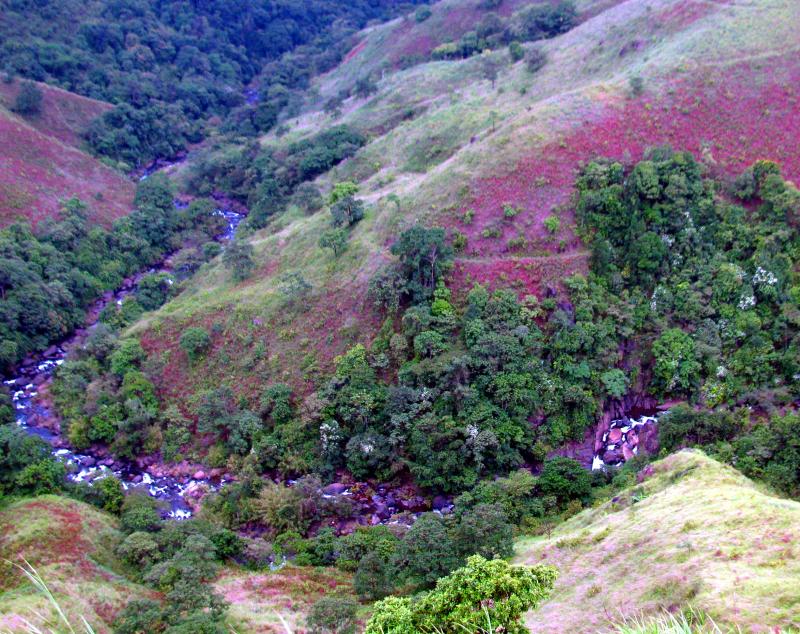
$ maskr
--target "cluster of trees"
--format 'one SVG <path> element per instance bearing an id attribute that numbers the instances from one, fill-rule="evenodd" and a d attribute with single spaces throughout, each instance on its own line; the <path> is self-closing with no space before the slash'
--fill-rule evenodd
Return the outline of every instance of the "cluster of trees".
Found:
<path id="1" fill-rule="evenodd" d="M 125 497 L 118 511 L 121 529 L 126 538 L 117 546 L 117 554 L 128 566 L 131 577 L 150 586 L 162 595 L 162 600 L 149 598 L 130 601 L 117 618 L 113 630 L 118 634 L 137 634 L 141 632 L 163 632 L 171 634 L 221 634 L 228 631 L 224 621 L 227 609 L 226 601 L 209 586 L 217 575 L 221 562 L 240 556 L 245 543 L 235 533 L 202 520 L 195 519 L 179 522 L 162 520 L 155 500 L 143 494 L 132 494 Z"/>
<path id="2" fill-rule="evenodd" d="M 577 10 L 572 0 L 565 0 L 556 4 L 542 3 L 528 5 L 518 10 L 507 19 L 493 12 L 487 13 L 473 31 L 468 31 L 456 42 L 447 42 L 435 48 L 431 54 L 433 59 L 448 59 L 467 58 L 487 50 L 495 49 L 508 45 L 513 61 L 523 58 L 521 43 L 551 38 L 566 32 L 573 28 L 577 22 Z"/>
<path id="3" fill-rule="evenodd" d="M 691 155 L 658 148 L 630 170 L 615 162 L 590 163 L 579 180 L 578 220 L 592 249 L 592 272 L 596 282 L 628 302 L 628 311 L 648 318 L 634 323 L 625 343 L 646 351 L 642 369 L 654 394 L 686 398 L 698 408 L 677 407 L 660 420 L 660 442 L 667 452 L 683 446 L 701 446 L 750 476 L 765 480 L 780 491 L 796 496 L 800 494 L 800 419 L 793 413 L 782 415 L 777 410 L 797 400 L 800 369 L 800 288 L 797 271 L 799 247 L 800 191 L 782 178 L 777 164 L 760 160 L 731 183 L 719 184 L 703 178 L 701 167 Z M 761 412 L 759 421 L 751 422 L 749 411 Z"/>
<path id="4" fill-rule="evenodd" d="M 190 4 L 179 0 L 116 0 L 110 3 L 88 4 L 72 0 L 61 2 L 14 0 L 5 10 L 0 32 L 0 66 L 7 73 L 54 84 L 73 92 L 114 103 L 116 107 L 96 121 L 87 137 L 91 149 L 132 168 L 160 157 L 170 157 L 203 137 L 208 119 L 236 111 L 229 125 L 234 131 L 252 134 L 274 127 L 281 109 L 296 107 L 313 74 L 330 69 L 352 45 L 351 35 L 369 21 L 390 18 L 414 4 L 395 0 L 338 2 L 331 0 L 309 0 L 300 7 L 272 0 L 253 2 L 228 2 L 224 0 Z M 249 100 L 242 90 L 261 74 L 265 81 Z"/>
<path id="5" fill-rule="evenodd" d="M 729 188 L 731 193 L 751 202 L 750 210 L 719 195 L 717 184 L 702 177 L 701 167 L 690 154 L 658 149 L 627 172 L 618 162 L 590 163 L 577 183 L 580 195 L 577 211 L 581 227 L 592 248 L 592 276 L 605 288 L 628 301 L 630 311 L 648 316 L 647 322 L 636 326 L 629 338 L 652 352 L 650 388 L 659 396 L 684 396 L 710 407 L 786 403 L 797 397 L 796 378 L 800 370 L 799 289 L 796 268 L 800 236 L 797 231 L 800 191 L 782 178 L 776 164 L 760 160 Z"/>
<path id="6" fill-rule="evenodd" d="M 366 143 L 366 136 L 344 124 L 330 128 L 309 138 L 291 144 L 280 151 L 274 148 L 261 148 L 257 143 L 235 152 L 202 157 L 195 163 L 190 179 L 190 188 L 202 194 L 207 194 L 214 190 L 219 190 L 247 204 L 250 210 L 246 222 L 249 227 L 258 228 L 265 226 L 271 217 L 284 209 L 288 203 L 295 203 L 311 214 L 322 207 L 323 203 L 319 190 L 309 182 L 343 160 L 351 156 Z"/>
<path id="7" fill-rule="evenodd" d="M 198 250 L 221 231 L 225 220 L 213 214 L 213 203 L 199 199 L 183 209 L 175 209 L 169 183 L 163 177 L 153 177 L 139 184 L 135 200 L 136 209 L 128 216 L 115 222 L 111 231 L 88 221 L 87 205 L 75 198 L 65 201 L 59 218 L 42 221 L 35 230 L 26 224 L 16 223 L 0 231 L 0 368 L 7 369 L 27 355 L 62 339 L 84 320 L 86 307 L 104 291 L 119 287 L 126 277 L 161 260 L 164 255 L 185 245 L 188 250 Z M 130 297 L 122 308 L 110 307 L 105 316 L 110 321 L 135 318 L 142 309 L 151 310 L 164 301 L 171 287 L 164 277 L 151 276 L 143 279 L 136 297 Z"/>

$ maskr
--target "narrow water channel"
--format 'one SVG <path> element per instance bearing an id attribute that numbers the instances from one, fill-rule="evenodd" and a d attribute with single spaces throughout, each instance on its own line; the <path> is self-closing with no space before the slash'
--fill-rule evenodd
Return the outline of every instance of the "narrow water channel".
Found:
<path id="1" fill-rule="evenodd" d="M 167 476 L 155 477 L 133 464 L 123 464 L 110 457 L 76 452 L 68 447 L 65 439 L 53 431 L 58 426 L 41 423 L 55 421 L 56 416 L 38 396 L 41 387 L 50 382 L 56 369 L 68 359 L 72 351 L 81 347 L 97 324 L 103 308 L 112 303 L 120 303 L 127 296 L 136 292 L 138 283 L 145 274 L 157 272 L 172 273 L 167 265 L 139 273 L 114 292 L 105 294 L 93 304 L 87 312 L 89 318 L 85 326 L 57 345 L 27 359 L 12 378 L 4 381 L 11 391 L 17 424 L 28 433 L 42 438 L 53 446 L 53 454 L 68 467 L 68 480 L 89 483 L 112 474 L 120 480 L 124 489 L 140 489 L 165 503 L 167 516 L 180 519 L 191 516 L 191 508 L 185 496 L 201 486 L 213 490 L 222 485 L 224 481 L 213 482 L 207 479 L 183 478 Z M 238 226 L 244 218 L 243 214 L 226 209 L 217 209 L 213 213 L 223 215 L 227 221 L 227 229 L 215 239 L 224 243 L 234 239 Z"/>

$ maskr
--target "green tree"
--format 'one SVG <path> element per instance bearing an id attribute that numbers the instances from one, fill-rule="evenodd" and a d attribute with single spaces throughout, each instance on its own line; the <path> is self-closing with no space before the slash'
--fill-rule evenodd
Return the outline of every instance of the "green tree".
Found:
<path id="1" fill-rule="evenodd" d="M 524 613 L 534 608 L 551 594 L 558 573 L 552 566 L 515 567 L 500 559 L 489 561 L 478 555 L 469 558 L 466 565 L 439 581 L 435 589 L 423 595 L 414 602 L 407 598 L 391 597 L 375 604 L 373 614 L 367 624 L 365 634 L 421 634 L 434 631 L 449 634 L 482 631 L 489 622 L 493 631 L 515 634 L 528 634 L 522 620 Z"/>
<path id="2" fill-rule="evenodd" d="M 398 571 L 398 577 L 424 587 L 432 586 L 436 581 L 456 568 L 461 561 L 456 548 L 441 517 L 430 512 L 420 516 L 402 539 L 393 557 L 393 563 Z"/>
<path id="3" fill-rule="evenodd" d="M 701 366 L 697 359 L 694 341 L 689 334 L 678 328 L 670 328 L 663 333 L 653 344 L 652 350 L 654 359 L 653 378 L 653 386 L 660 395 L 675 394 L 692 395 L 696 390 L 699 384 Z"/>
<path id="4" fill-rule="evenodd" d="M 562 506 L 573 500 L 587 500 L 591 493 L 591 481 L 589 472 L 576 460 L 564 457 L 556 457 L 545 461 L 542 472 L 537 482 L 537 487 L 542 496 L 554 496 Z"/>
<path id="5" fill-rule="evenodd" d="M 398 257 L 400 264 L 400 271 L 406 281 L 408 291 L 414 303 L 418 303 L 431 297 L 442 274 L 449 269 L 453 255 L 452 247 L 446 242 L 444 229 L 438 228 L 426 228 L 420 225 L 415 226 L 402 232 L 398 239 L 391 247 L 391 252 Z"/>
<path id="6" fill-rule="evenodd" d="M 382 553 L 373 551 L 367 554 L 359 563 L 353 579 L 353 588 L 360 598 L 374 601 L 388 596 L 394 589 L 394 571 L 389 558 Z"/>
<path id="7" fill-rule="evenodd" d="M 489 559 L 498 557 L 507 558 L 513 556 L 513 529 L 502 506 L 498 504 L 481 504 L 462 514 L 459 521 L 451 532 L 454 544 L 457 550 L 465 555 L 478 554 Z"/>
<path id="8" fill-rule="evenodd" d="M 227 269 L 231 271 L 234 280 L 239 281 L 243 281 L 251 276 L 255 267 L 255 263 L 253 257 L 254 250 L 251 244 L 242 240 L 234 240 L 227 245 L 223 251 L 222 258 L 223 262 Z"/>
<path id="9" fill-rule="evenodd" d="M 13 107 L 14 112 L 24 115 L 32 115 L 39 114 L 42 108 L 43 96 L 42 92 L 35 83 L 28 81 L 24 81 L 21 85 Z"/>
<path id="10" fill-rule="evenodd" d="M 333 252 L 335 257 L 337 257 L 344 252 L 347 246 L 347 241 L 348 235 L 346 229 L 340 228 L 328 230 L 322 233 L 319 240 L 319 246 L 322 248 L 330 248 Z"/>
<path id="11" fill-rule="evenodd" d="M 190 327 L 182 333 L 179 342 L 180 347 L 184 350 L 191 362 L 194 362 L 207 352 L 211 344 L 211 340 L 209 334 L 205 329 L 198 327 Z"/>

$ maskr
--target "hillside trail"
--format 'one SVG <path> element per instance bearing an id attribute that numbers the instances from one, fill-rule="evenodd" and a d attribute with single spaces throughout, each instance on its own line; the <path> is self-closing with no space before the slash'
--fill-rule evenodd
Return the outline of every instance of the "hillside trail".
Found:
<path id="1" fill-rule="evenodd" d="M 543 262 L 564 261 L 577 258 L 589 257 L 590 253 L 586 248 L 549 255 L 532 256 L 508 254 L 501 254 L 482 256 L 461 256 L 454 258 L 454 262 L 463 262 L 491 264 L 499 260 L 508 261 L 531 262 L 535 262 L 539 261 Z"/>

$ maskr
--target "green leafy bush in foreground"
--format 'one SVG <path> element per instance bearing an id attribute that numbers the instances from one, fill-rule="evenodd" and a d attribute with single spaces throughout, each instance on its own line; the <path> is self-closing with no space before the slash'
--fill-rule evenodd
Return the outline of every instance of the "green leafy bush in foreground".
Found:
<path id="1" fill-rule="evenodd" d="M 503 560 L 488 560 L 476 554 L 468 559 L 466 566 L 439 580 L 435 589 L 416 599 L 391 597 L 376 604 L 374 613 L 367 625 L 366 634 L 405 634 L 479 632 L 506 632 L 510 634 L 523 634 L 527 632 L 522 622 L 522 615 L 548 597 L 553 587 L 557 574 L 553 567 L 542 565 L 531 567 L 516 567 Z"/>

